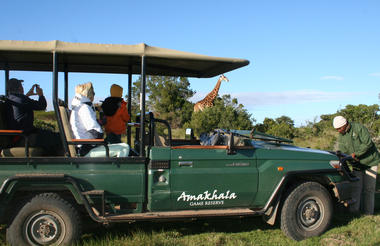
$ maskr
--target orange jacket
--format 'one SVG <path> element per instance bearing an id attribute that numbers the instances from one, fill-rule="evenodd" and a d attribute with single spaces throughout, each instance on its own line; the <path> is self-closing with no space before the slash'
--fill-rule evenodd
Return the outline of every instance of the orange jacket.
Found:
<path id="1" fill-rule="evenodd" d="M 120 107 L 113 116 L 106 116 L 105 132 L 109 133 L 113 133 L 118 135 L 122 134 L 126 132 L 126 125 L 130 118 L 130 116 L 128 113 L 126 105 L 128 105 L 127 104 L 123 99 Z"/>

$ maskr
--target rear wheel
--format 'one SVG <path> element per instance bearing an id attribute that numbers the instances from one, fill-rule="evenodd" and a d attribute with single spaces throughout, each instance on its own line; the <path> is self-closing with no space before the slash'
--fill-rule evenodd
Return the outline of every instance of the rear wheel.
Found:
<path id="1" fill-rule="evenodd" d="M 70 245 L 78 239 L 80 235 L 81 224 L 78 213 L 71 204 L 64 200 L 55 193 L 44 193 L 36 196 L 24 204 L 11 223 L 6 234 L 8 242 L 12 245 Z"/>
<path id="2" fill-rule="evenodd" d="M 331 197 L 325 187 L 318 183 L 314 182 L 306 182 L 297 186 L 290 192 L 285 201 L 281 213 L 281 228 L 286 235 L 291 238 L 298 241 L 311 237 L 320 235 L 327 230 L 331 220 L 333 207 Z"/>

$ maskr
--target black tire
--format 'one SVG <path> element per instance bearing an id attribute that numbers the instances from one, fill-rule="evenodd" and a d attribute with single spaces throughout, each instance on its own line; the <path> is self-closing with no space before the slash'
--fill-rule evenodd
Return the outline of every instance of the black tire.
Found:
<path id="1" fill-rule="evenodd" d="M 19 211 L 7 229 L 6 236 L 8 243 L 12 245 L 71 245 L 79 238 L 81 231 L 81 221 L 78 213 L 72 205 L 54 193 L 44 193 L 35 196 L 27 202 L 25 204 Z"/>
<path id="2" fill-rule="evenodd" d="M 314 182 L 306 182 L 298 185 L 292 190 L 286 198 L 281 211 L 281 230 L 289 237 L 298 241 L 311 237 L 320 235 L 327 230 L 330 224 L 333 211 L 332 199 L 325 187 L 318 183 Z"/>

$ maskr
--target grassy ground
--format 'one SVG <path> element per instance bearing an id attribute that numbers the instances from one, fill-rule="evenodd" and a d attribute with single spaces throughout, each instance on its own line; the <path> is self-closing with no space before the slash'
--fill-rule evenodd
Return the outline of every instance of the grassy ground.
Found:
<path id="1" fill-rule="evenodd" d="M 278 225 L 272 227 L 268 225 L 259 218 L 205 220 L 192 222 L 140 223 L 130 225 L 126 224 L 121 224 L 107 230 L 103 228 L 84 235 L 79 245 L 96 246 L 123 245 L 170 245 L 174 246 L 181 245 L 188 246 L 211 245 L 322 245 L 330 246 L 343 245 L 380 245 L 380 211 L 378 210 L 374 216 L 364 216 L 358 217 L 347 215 L 347 213 L 340 212 L 334 216 L 333 222 L 330 230 L 320 237 L 311 238 L 300 242 L 296 242 L 288 238 L 283 234 Z"/>
<path id="2" fill-rule="evenodd" d="M 198 246 L 215 245 L 220 246 L 229 245 L 233 246 L 238 245 L 299 245 L 312 246 L 316 245 L 329 246 L 364 245 L 380 245 L 380 209 L 376 209 L 374 216 L 356 216 L 348 213 L 343 209 L 337 209 L 329 230 L 321 236 L 312 238 L 299 242 L 294 241 L 286 237 L 280 229 L 278 223 L 274 226 L 270 226 L 263 221 L 260 217 L 203 220 L 194 221 L 162 222 L 142 222 L 131 224 L 117 224 L 111 227 L 93 226 L 85 226 L 85 231 L 77 246 L 138 246 L 142 245 L 167 246 Z M 5 229 L 0 229 L 0 244 L 5 246 Z"/>

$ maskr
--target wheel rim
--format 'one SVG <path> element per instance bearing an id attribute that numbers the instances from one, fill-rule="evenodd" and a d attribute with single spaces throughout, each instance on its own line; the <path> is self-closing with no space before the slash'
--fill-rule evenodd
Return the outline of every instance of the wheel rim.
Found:
<path id="1" fill-rule="evenodd" d="M 26 221 L 24 225 L 24 230 L 25 237 L 31 245 L 46 245 L 55 244 L 57 245 L 61 243 L 64 237 L 66 232 L 66 228 L 63 220 L 57 213 L 50 211 L 39 211 L 29 217 Z"/>
<path id="2" fill-rule="evenodd" d="M 322 202 L 321 201 L 318 197 L 307 197 L 300 202 L 298 207 L 297 210 L 297 217 L 298 223 L 304 230 L 311 231 L 320 226 L 323 220 L 325 212 L 325 209 Z"/>

